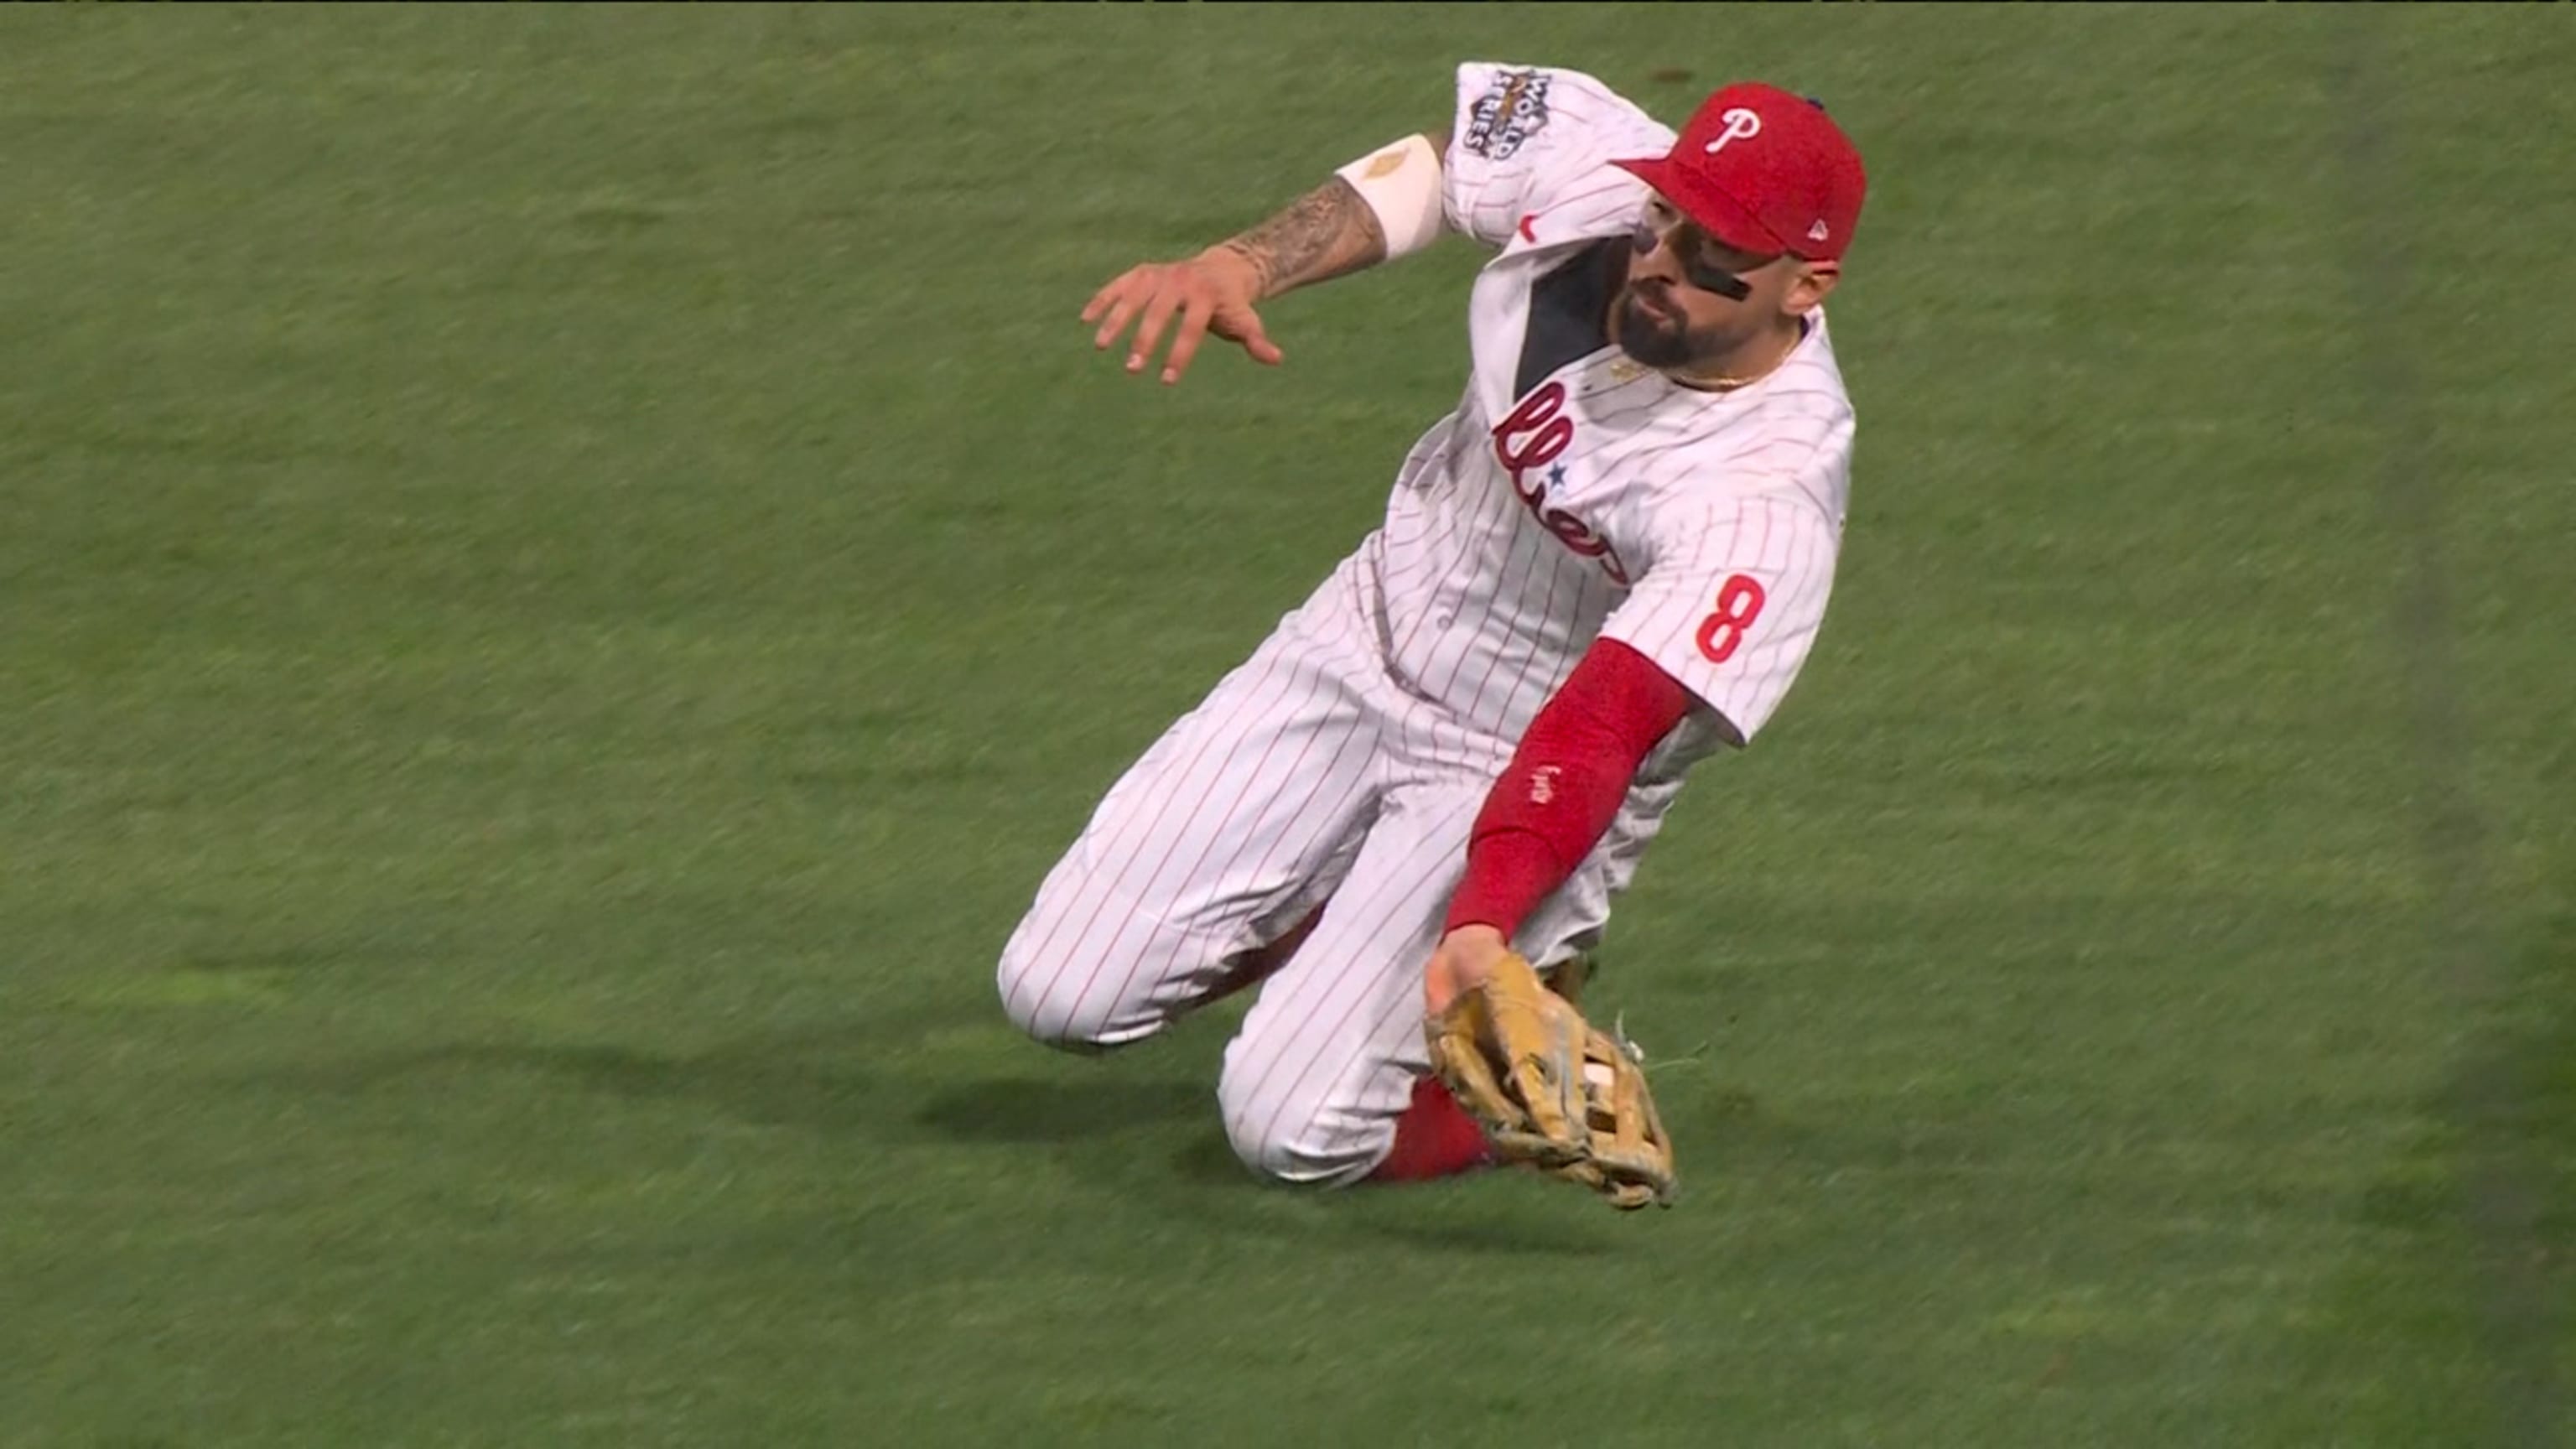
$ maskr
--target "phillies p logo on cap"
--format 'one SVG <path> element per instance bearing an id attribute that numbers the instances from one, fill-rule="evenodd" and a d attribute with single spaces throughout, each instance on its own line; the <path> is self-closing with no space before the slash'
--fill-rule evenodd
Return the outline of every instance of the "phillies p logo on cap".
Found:
<path id="1" fill-rule="evenodd" d="M 1730 141 L 1751 138 L 1760 133 L 1762 124 L 1759 113 L 1743 106 L 1727 109 L 1722 115 L 1723 126 L 1717 138 L 1706 143 L 1705 150 L 1712 155 L 1723 149 Z"/>
<path id="2" fill-rule="evenodd" d="M 1821 105 L 1771 85 L 1739 82 L 1713 93 L 1695 112 L 1666 156 L 1613 162 L 1641 178 L 1723 244 L 1760 257 L 1788 253 L 1813 261 L 1839 260 L 1855 230 L 1867 186 L 1857 148 Z"/>

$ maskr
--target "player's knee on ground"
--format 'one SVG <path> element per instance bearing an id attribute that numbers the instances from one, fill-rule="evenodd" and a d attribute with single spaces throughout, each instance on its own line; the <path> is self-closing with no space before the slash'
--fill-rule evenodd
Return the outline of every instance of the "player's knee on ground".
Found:
<path id="1" fill-rule="evenodd" d="M 1282 1182 L 1327 1187 L 1347 1186 L 1365 1179 L 1387 1152 L 1394 1136 L 1394 1119 L 1365 1117 L 1348 1107 L 1333 1104 L 1267 1101 L 1252 1097 L 1242 1074 L 1230 1069 L 1220 1079 L 1218 1096 L 1229 1140 L 1238 1157 L 1257 1174 Z"/>
<path id="2" fill-rule="evenodd" d="M 1041 1043 L 1075 1052 L 1094 1052 L 1140 1040 L 1158 1031 L 1164 1023 L 1135 989 L 1140 973 L 1117 961 L 1049 954 L 1033 944 L 1057 934 L 1044 929 L 1040 913 L 1032 912 L 1005 946 L 997 970 L 997 989 L 1008 1017 L 1023 1031 Z"/>
<path id="3" fill-rule="evenodd" d="M 1005 948 L 997 973 L 997 989 L 1007 1017 L 1022 1031 L 1043 1044 L 1077 1052 L 1097 1051 L 1108 1046 L 1109 1012 L 1096 1006 L 1085 1008 L 1080 989 L 1091 973 L 1061 970 L 1068 963 L 1033 959 L 1016 949 Z"/>

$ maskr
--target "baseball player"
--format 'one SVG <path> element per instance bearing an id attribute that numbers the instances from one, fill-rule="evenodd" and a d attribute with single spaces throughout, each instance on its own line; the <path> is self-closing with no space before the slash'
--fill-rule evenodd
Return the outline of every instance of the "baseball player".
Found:
<path id="1" fill-rule="evenodd" d="M 1224 1059 L 1217 1100 L 1234 1150 L 1260 1174 L 1325 1185 L 1430 1178 L 1515 1159 L 1591 1183 L 1624 1205 L 1670 1198 L 1670 1155 L 1622 1042 L 1609 1049 L 1559 994 L 1522 978 L 1580 966 L 1697 760 L 1749 744 L 1780 703 L 1820 630 L 1839 552 L 1854 427 L 1823 313 L 1861 209 L 1865 176 L 1854 146 L 1819 104 L 1765 84 L 1731 84 L 1706 99 L 1678 135 L 1590 76 L 1563 69 L 1472 62 L 1459 68 L 1451 125 L 1377 149 L 1261 225 L 1185 260 L 1136 266 L 1101 289 L 1081 314 L 1104 350 L 1130 334 L 1125 368 L 1178 382 L 1209 334 L 1280 365 L 1255 304 L 1465 235 L 1493 252 L 1469 292 L 1470 364 L 1462 397 L 1402 460 L 1383 524 L 1115 783 L 1006 943 L 997 980 L 1007 1014 L 1040 1042 L 1085 1051 L 1130 1044 L 1251 981 L 1263 983 Z M 1610 1135 L 1653 1159 L 1621 1183 Z"/>

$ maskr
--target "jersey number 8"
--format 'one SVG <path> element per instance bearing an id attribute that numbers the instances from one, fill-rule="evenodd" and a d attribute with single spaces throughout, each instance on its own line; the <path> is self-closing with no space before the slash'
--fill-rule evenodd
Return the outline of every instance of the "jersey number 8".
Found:
<path id="1" fill-rule="evenodd" d="M 1733 656 L 1765 604 L 1766 594 L 1761 584 L 1750 576 L 1738 573 L 1728 577 L 1718 590 L 1714 611 L 1702 620 L 1696 634 L 1696 644 L 1703 657 L 1713 663 L 1723 664 Z"/>

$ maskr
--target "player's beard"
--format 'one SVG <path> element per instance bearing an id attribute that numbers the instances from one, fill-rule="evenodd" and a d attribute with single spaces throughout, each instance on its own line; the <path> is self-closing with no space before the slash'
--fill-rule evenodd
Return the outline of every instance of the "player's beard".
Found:
<path id="1" fill-rule="evenodd" d="M 1631 283 L 1622 289 L 1613 310 L 1613 340 L 1631 359 L 1647 367 L 1665 371 L 1693 371 L 1703 369 L 1738 350 L 1751 334 L 1748 326 L 1717 326 L 1693 330 L 1680 310 L 1656 305 L 1660 299 L 1641 297 L 1637 284 Z"/>

